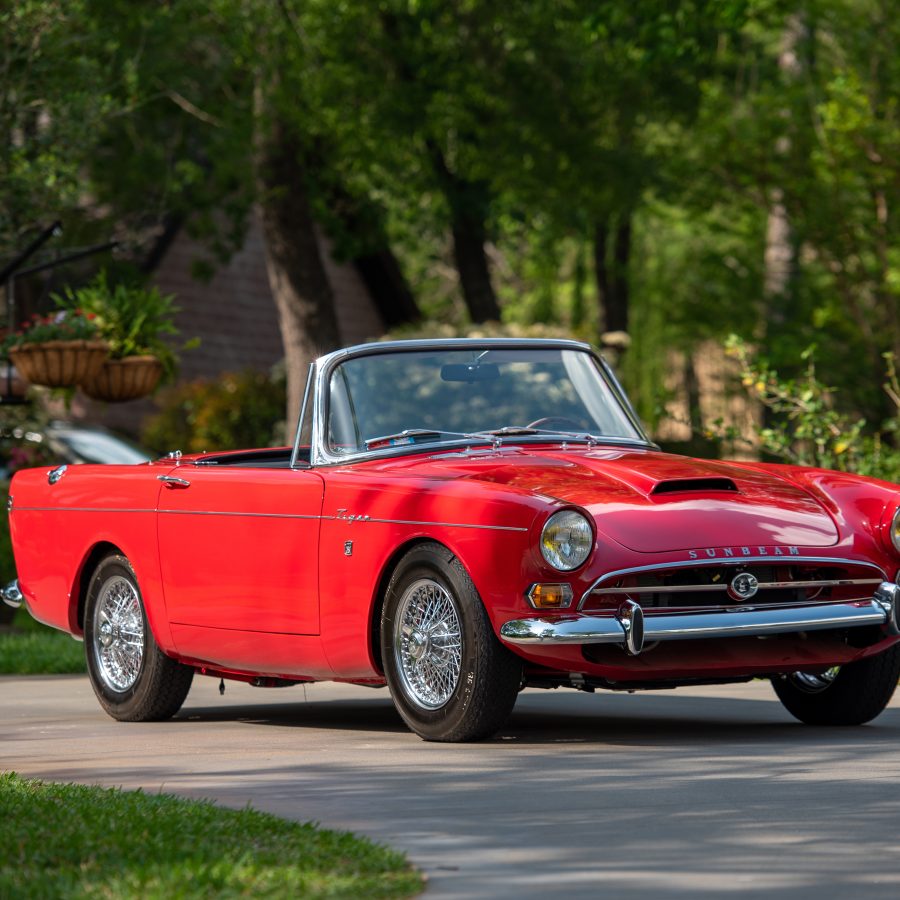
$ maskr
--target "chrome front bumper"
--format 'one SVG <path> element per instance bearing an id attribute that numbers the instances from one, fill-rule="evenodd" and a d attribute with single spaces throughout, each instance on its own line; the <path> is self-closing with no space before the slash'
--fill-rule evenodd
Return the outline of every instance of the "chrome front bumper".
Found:
<path id="1" fill-rule="evenodd" d="M 14 608 L 18 608 L 23 604 L 24 600 L 23 596 L 19 588 L 18 581 L 14 580 L 0 591 L 0 596 L 7 605 Z"/>
<path id="2" fill-rule="evenodd" d="M 506 622 L 499 631 L 503 639 L 514 644 L 620 644 L 631 654 L 640 653 L 646 642 L 755 636 L 872 626 L 888 626 L 890 633 L 900 634 L 900 586 L 883 581 L 870 600 L 812 604 L 786 607 L 737 607 L 711 612 L 679 613 L 655 613 L 645 616 L 642 607 L 627 599 L 615 613 L 606 616 L 578 614 L 556 618 L 524 618 Z"/>

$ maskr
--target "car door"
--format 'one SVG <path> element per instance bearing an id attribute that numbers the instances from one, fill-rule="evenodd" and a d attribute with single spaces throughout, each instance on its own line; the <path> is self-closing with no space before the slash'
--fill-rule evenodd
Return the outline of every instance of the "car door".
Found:
<path id="1" fill-rule="evenodd" d="M 160 561 L 168 618 L 172 624 L 233 631 L 304 635 L 319 634 L 318 575 L 318 543 L 323 494 L 323 480 L 310 470 L 186 464 L 176 467 L 164 476 L 159 502 L 158 529 Z"/>

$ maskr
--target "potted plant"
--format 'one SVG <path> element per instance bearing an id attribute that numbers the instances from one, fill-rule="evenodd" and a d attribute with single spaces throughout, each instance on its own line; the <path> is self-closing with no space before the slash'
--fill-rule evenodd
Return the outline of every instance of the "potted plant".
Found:
<path id="1" fill-rule="evenodd" d="M 91 376 L 80 383 L 81 390 L 90 398 L 112 402 L 132 400 L 152 393 L 163 378 L 175 376 L 176 358 L 173 348 L 163 340 L 164 336 L 177 334 L 173 319 L 177 310 L 172 295 L 162 295 L 158 288 L 138 286 L 121 282 L 111 286 L 104 271 L 87 286 L 70 292 L 61 299 L 72 308 L 78 308 L 95 317 L 99 333 L 109 345 L 109 356 Z"/>
<path id="2" fill-rule="evenodd" d="M 35 315 L 22 329 L 7 337 L 2 348 L 21 376 L 31 383 L 51 387 L 72 387 L 94 377 L 100 369 L 109 352 L 109 347 L 100 334 L 97 316 L 93 313 L 75 306 L 43 316 Z"/>

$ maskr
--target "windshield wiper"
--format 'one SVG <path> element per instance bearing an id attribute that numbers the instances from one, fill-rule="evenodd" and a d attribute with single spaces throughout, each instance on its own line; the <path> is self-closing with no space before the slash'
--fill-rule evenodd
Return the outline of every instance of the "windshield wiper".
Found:
<path id="1" fill-rule="evenodd" d="M 601 438 L 588 432 L 564 431 L 555 429 L 539 428 L 527 426 L 517 426 L 513 425 L 491 430 L 481 431 L 467 436 L 474 437 L 488 437 L 494 442 L 501 441 L 503 437 L 522 436 L 556 436 L 565 440 L 566 438 L 586 441 L 590 447 L 600 442 Z"/>
<path id="2" fill-rule="evenodd" d="M 504 426 L 498 429 L 487 430 L 471 433 L 471 436 L 499 436 L 528 435 L 539 434 L 544 430 L 525 426 L 518 426 L 513 425 L 509 426 Z"/>
<path id="3" fill-rule="evenodd" d="M 429 440 L 438 439 L 448 432 L 415 428 L 391 434 L 365 440 L 365 446 L 367 450 L 379 449 L 384 447 L 399 446 L 414 444 L 419 440 Z"/>
<path id="4" fill-rule="evenodd" d="M 414 428 L 365 440 L 365 449 L 369 451 L 393 447 L 408 446 L 444 438 L 483 441 L 489 443 L 495 448 L 502 446 L 504 438 L 538 436 L 556 437 L 562 440 L 571 439 L 583 441 L 592 447 L 600 442 L 602 438 L 587 432 L 564 431 L 526 426 L 509 425 L 496 429 L 463 433 L 451 431 Z"/>

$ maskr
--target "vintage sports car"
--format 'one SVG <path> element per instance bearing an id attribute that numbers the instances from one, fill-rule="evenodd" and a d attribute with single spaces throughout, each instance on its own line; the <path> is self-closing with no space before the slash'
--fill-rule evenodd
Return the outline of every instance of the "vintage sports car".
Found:
<path id="1" fill-rule="evenodd" d="M 83 638 L 91 681 L 103 709 L 119 720 L 170 718 L 183 704 L 195 672 L 268 687 L 328 679 L 389 687 L 396 708 L 412 730 L 428 740 L 459 741 L 487 737 L 504 723 L 522 687 L 632 690 L 768 679 L 791 714 L 810 724 L 849 725 L 869 721 L 887 706 L 900 675 L 897 569 L 900 564 L 900 490 L 891 484 L 831 471 L 755 463 L 702 461 L 663 453 L 646 436 L 611 371 L 589 346 L 568 340 L 423 340 L 373 344 L 333 352 L 311 365 L 294 447 L 168 457 L 142 465 L 84 465 L 20 471 L 11 482 L 10 519 L 19 583 L 6 588 L 8 600 L 25 603 L 34 618 Z"/>

